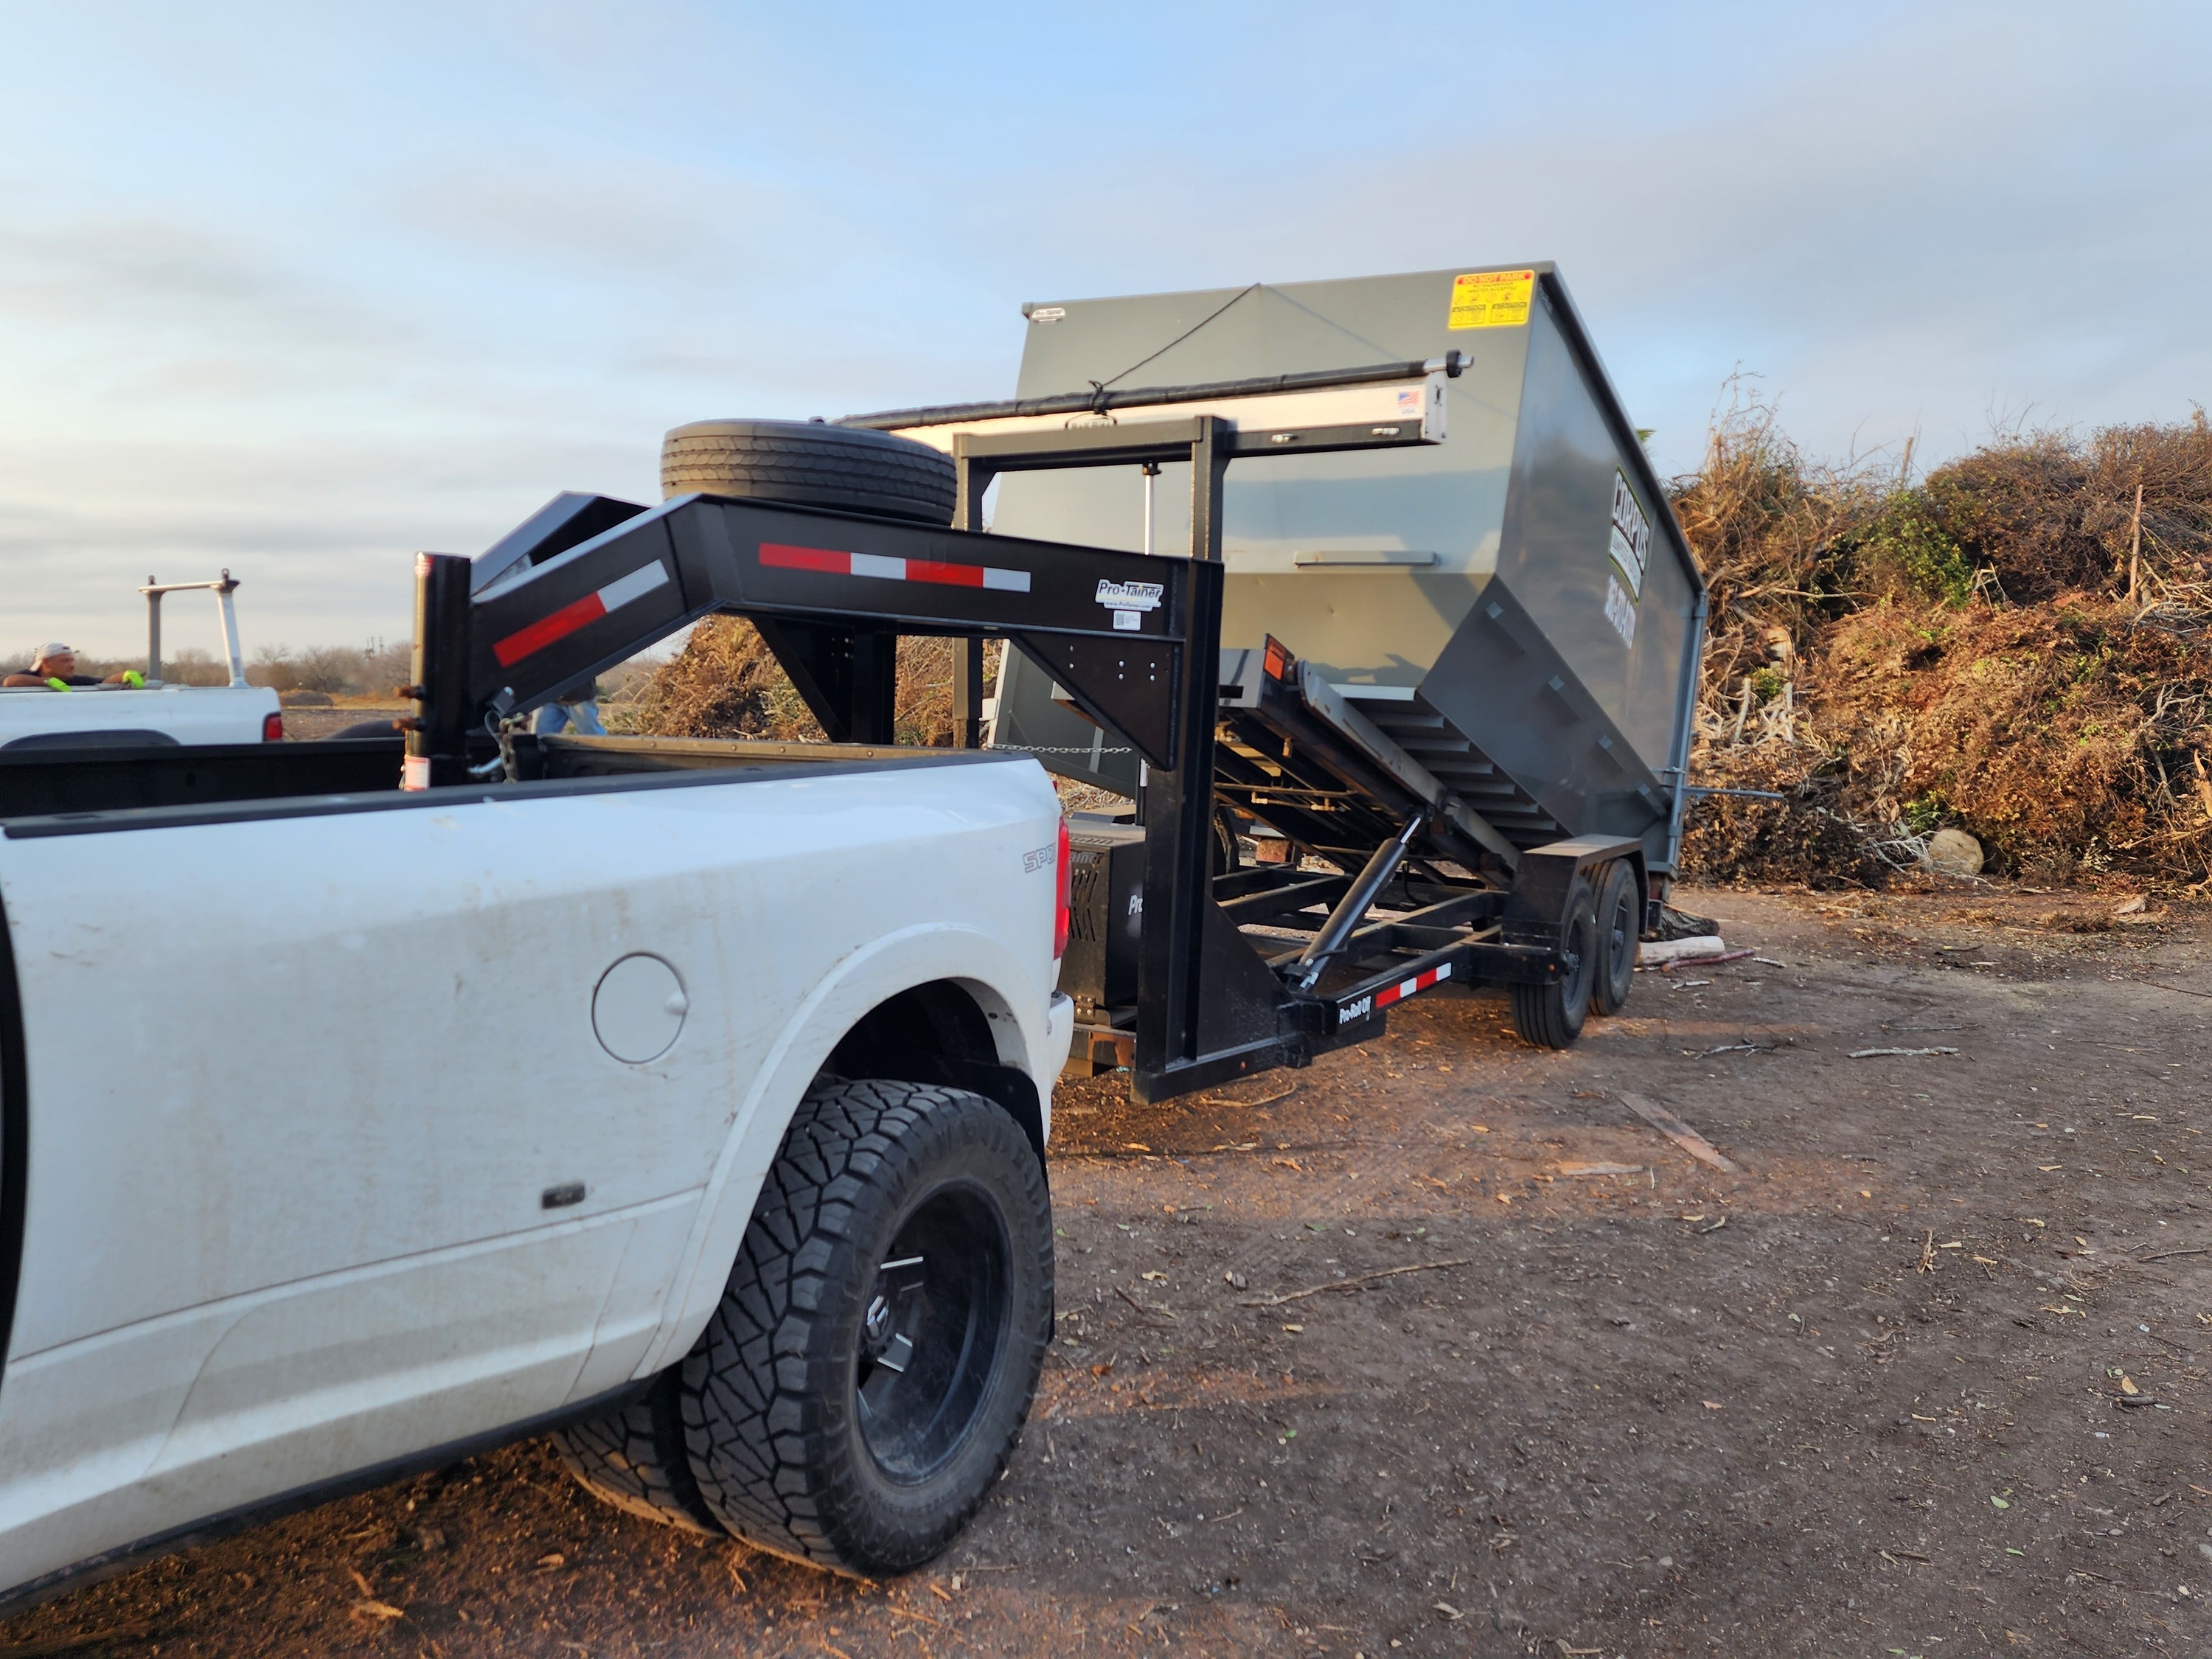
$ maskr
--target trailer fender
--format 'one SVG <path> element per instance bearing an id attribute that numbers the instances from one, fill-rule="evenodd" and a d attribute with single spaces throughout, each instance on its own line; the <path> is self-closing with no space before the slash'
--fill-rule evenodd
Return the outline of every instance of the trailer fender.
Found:
<path id="1" fill-rule="evenodd" d="M 1556 946 L 1577 877 L 1616 858 L 1632 860 L 1641 878 L 1644 862 L 1642 842 L 1632 838 L 1585 836 L 1548 843 L 1522 852 L 1501 919 L 1501 936 L 1507 944 Z"/>

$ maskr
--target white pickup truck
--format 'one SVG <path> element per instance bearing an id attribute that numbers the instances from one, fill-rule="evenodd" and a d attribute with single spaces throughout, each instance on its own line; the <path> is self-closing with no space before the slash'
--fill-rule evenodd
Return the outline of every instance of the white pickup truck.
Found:
<path id="1" fill-rule="evenodd" d="M 23 749 L 231 744 L 282 740 L 284 734 L 278 694 L 270 687 L 249 685 L 245 676 L 233 595 L 240 582 L 226 569 L 214 580 L 163 584 L 151 580 L 138 590 L 149 601 L 148 669 L 138 684 L 108 684 L 61 689 L 41 685 L 0 688 L 0 751 Z M 228 683 L 221 686 L 185 686 L 162 684 L 161 602 L 166 594 L 191 591 L 212 591 L 219 604 Z"/>
<path id="2" fill-rule="evenodd" d="M 163 806 L 99 764 L 19 788 L 36 756 L 0 777 L 0 1583 L 21 1597 L 285 1507 L 549 1429 L 584 1483 L 625 1507 L 853 1574 L 910 1569 L 940 1551 L 988 1494 L 1020 1432 L 1052 1328 L 1054 1233 L 1043 1165 L 1050 1086 L 1069 1050 L 1072 1007 L 1053 988 L 1066 927 L 1066 835 L 1054 790 L 1034 760 L 977 753 L 789 757 L 773 745 L 684 744 L 679 762 L 626 740 L 547 739 L 544 780 L 399 792 L 398 740 L 284 745 L 231 798 Z M 294 757 L 313 792 L 286 793 L 270 769 Z M 341 763 L 360 769 L 360 787 L 329 792 Z"/>

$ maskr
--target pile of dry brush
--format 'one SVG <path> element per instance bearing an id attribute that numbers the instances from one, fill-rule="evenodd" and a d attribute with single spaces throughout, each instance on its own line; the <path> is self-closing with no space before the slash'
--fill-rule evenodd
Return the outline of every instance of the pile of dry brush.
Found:
<path id="1" fill-rule="evenodd" d="M 1780 431 L 1771 408 L 1745 398 L 1717 421 L 1702 470 L 1675 483 L 1673 506 L 1711 583 L 1711 625 L 1692 775 L 1698 782 L 1781 792 L 1783 802 L 1713 797 L 1691 812 L 1685 869 L 1702 879 L 1870 885 L 1917 865 L 1932 832 L 1956 826 L 1981 840 L 1993 871 L 2048 883 L 2116 878 L 2197 884 L 2212 874 L 2212 434 L 2201 410 L 2189 424 L 2023 434 L 1999 440 L 1912 483 L 1908 465 L 1820 465 L 1805 459 Z"/>
<path id="2" fill-rule="evenodd" d="M 698 624 L 684 649 L 607 710 L 617 729 L 676 737 L 743 738 L 805 742 L 826 741 L 823 729 L 750 622 L 738 617 L 714 617 Z M 897 646 L 895 732 L 897 743 L 947 748 L 952 744 L 954 641 L 902 635 Z M 986 647 L 986 678 L 995 673 L 997 646 Z"/>

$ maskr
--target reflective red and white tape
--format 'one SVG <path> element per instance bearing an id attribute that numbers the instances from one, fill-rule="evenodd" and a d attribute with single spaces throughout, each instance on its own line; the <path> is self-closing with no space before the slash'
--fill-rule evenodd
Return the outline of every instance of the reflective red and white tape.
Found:
<path id="1" fill-rule="evenodd" d="M 1377 992 L 1374 994 L 1374 1006 L 1378 1009 L 1387 1006 L 1449 978 L 1451 974 L 1451 963 L 1446 963 Z"/>
<path id="2" fill-rule="evenodd" d="M 671 578 L 662 564 L 656 562 L 628 574 L 494 643 L 494 653 L 501 667 L 508 667 L 627 604 L 666 584 Z"/>
<path id="3" fill-rule="evenodd" d="M 1031 575 L 1024 571 L 946 562 L 909 559 L 763 542 L 758 553 L 763 567 L 873 579 L 1018 592 L 1030 592 Z"/>

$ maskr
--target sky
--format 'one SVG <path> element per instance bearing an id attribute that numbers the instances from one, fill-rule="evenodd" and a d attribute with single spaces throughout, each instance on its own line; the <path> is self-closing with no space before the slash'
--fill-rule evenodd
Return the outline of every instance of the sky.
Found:
<path id="1" fill-rule="evenodd" d="M 2198 3 L 1553 3 L 1521 6 L 1182 3 L 1066 7 L 379 0 L 376 7 L 0 2 L 0 655 L 55 637 L 103 654 L 143 649 L 142 581 L 235 574 L 247 646 L 349 645 L 406 635 L 412 551 L 477 552 L 563 488 L 654 501 L 661 432 L 703 416 L 804 416 L 1010 394 L 1023 343 L 1022 301 L 1555 259 L 1662 474 L 1690 470 L 1731 374 L 1778 402 L 1790 434 L 1822 458 L 1915 445 L 1917 466 L 1971 449 L 1997 428 L 2182 420 L 2211 392 L 2212 8 Z M 200 642 L 180 604 L 166 624 L 172 646 Z"/>

